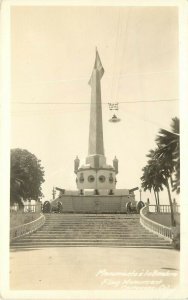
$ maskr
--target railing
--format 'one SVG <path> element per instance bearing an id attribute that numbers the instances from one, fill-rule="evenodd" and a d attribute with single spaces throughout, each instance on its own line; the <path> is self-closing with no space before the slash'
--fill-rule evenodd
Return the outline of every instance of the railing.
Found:
<path id="1" fill-rule="evenodd" d="M 172 241 L 173 236 L 173 232 L 172 228 L 165 226 L 153 221 L 150 219 L 146 217 L 146 215 L 149 211 L 149 209 L 148 205 L 147 205 L 143 207 L 140 212 L 140 221 L 141 225 L 151 232 L 159 236 L 161 236 L 164 238 L 169 241 Z"/>
<path id="2" fill-rule="evenodd" d="M 40 203 L 36 203 L 38 204 L 26 204 L 21 208 L 19 208 L 18 204 L 16 204 L 10 207 L 10 212 L 18 212 L 22 211 L 26 213 L 29 212 L 35 213 L 36 212 L 41 212 L 42 208 L 42 204 Z"/>
<path id="3" fill-rule="evenodd" d="M 171 209 L 170 205 L 149 205 L 149 212 L 162 213 L 171 213 Z M 173 209 L 174 213 L 180 213 L 180 206 L 176 204 L 173 204 Z"/>
<path id="4" fill-rule="evenodd" d="M 14 227 L 10 229 L 10 240 L 13 240 L 20 237 L 33 232 L 40 228 L 45 222 L 45 217 L 42 213 L 41 216 L 37 219 L 31 222 L 21 225 Z"/>

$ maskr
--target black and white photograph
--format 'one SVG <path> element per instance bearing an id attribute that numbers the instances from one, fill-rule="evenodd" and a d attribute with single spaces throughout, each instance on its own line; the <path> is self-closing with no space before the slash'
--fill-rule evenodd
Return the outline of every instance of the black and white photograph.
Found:
<path id="1" fill-rule="evenodd" d="M 180 37 L 180 7 L 174 4 L 140 3 L 122 1 L 112 2 L 75 2 L 21 1 L 10 2 L 8 29 L 9 33 L 4 40 L 9 49 L 6 53 L 10 55 L 9 62 L 1 64 L 9 73 L 9 89 L 3 88 L 8 97 L 2 103 L 2 137 L 6 127 L 9 131 L 6 155 L 8 162 L 5 177 L 9 178 L 6 196 L 5 217 L 8 222 L 7 270 L 9 295 L 6 299 L 29 299 L 36 296 L 46 299 L 91 299 L 139 299 L 171 299 L 181 293 L 182 272 L 184 244 L 182 236 L 186 233 L 182 223 L 182 213 L 187 207 L 182 196 L 180 180 L 180 149 L 181 89 L 180 70 L 181 60 Z M 7 23 L 6 15 L 2 20 Z"/>

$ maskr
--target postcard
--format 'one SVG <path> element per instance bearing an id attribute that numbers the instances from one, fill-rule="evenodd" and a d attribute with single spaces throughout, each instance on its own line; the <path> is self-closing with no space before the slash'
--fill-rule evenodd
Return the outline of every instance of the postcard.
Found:
<path id="1" fill-rule="evenodd" d="M 1 117 L 1 251 L 1 299 L 188 299 L 187 281 L 188 275 L 187 210 L 186 153 L 187 125 L 187 28 L 188 5 L 187 1 L 16 1 L 7 0 L 1 2 Z"/>

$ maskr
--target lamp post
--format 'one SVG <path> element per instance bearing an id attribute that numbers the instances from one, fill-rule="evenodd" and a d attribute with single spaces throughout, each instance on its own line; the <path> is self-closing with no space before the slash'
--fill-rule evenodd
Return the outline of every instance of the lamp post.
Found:
<path id="1" fill-rule="evenodd" d="M 52 192 L 53 200 L 55 199 L 56 191 L 54 187 L 53 188 Z"/>
<path id="2" fill-rule="evenodd" d="M 140 202 L 141 200 L 141 196 L 142 190 L 141 189 L 139 190 L 140 194 Z"/>

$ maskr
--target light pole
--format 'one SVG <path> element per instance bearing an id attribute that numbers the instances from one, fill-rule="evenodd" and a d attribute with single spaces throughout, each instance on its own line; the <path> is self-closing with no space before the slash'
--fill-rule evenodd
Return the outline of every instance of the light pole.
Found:
<path id="1" fill-rule="evenodd" d="M 141 189 L 139 190 L 140 194 L 140 202 L 141 200 L 141 196 L 142 190 Z"/>
<path id="2" fill-rule="evenodd" d="M 55 199 L 56 191 L 54 187 L 53 188 L 52 192 L 53 200 Z"/>

